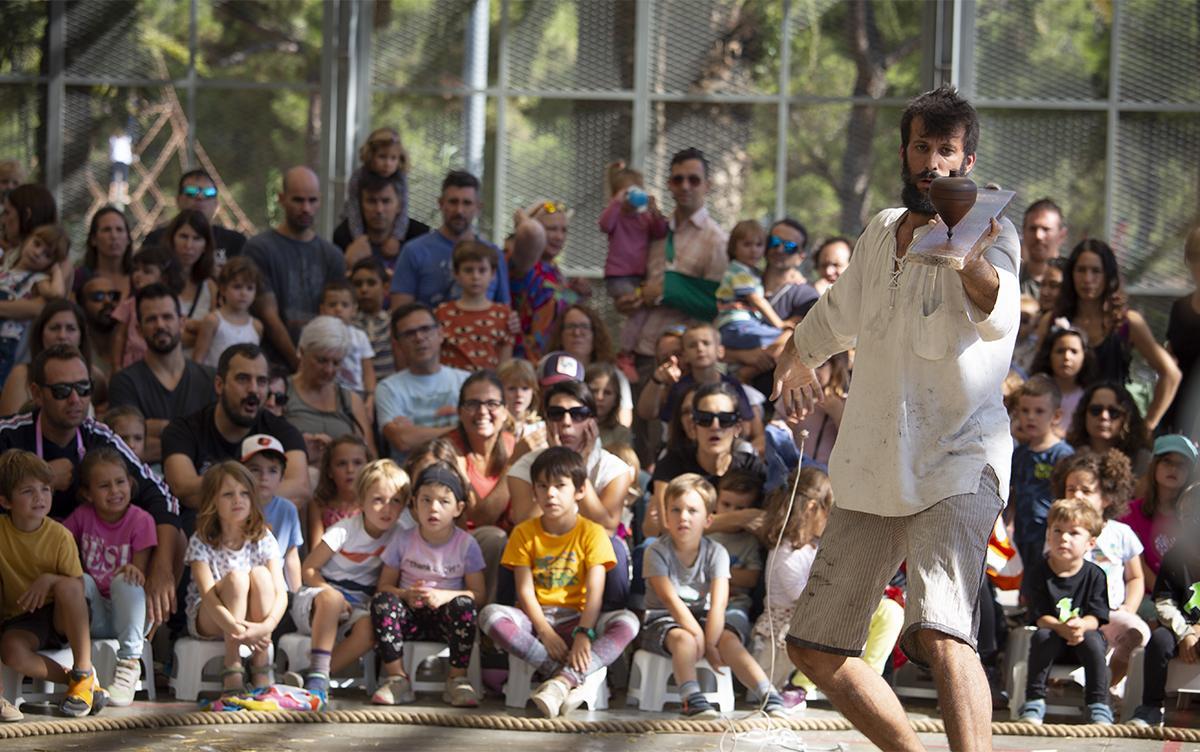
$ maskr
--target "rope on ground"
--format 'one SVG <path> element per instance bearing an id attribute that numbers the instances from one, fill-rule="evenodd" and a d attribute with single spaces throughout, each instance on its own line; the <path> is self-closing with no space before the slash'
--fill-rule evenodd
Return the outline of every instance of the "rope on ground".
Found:
<path id="1" fill-rule="evenodd" d="M 727 720 L 702 721 L 679 719 L 639 719 L 619 718 L 591 720 L 529 718 L 501 714 L 489 715 L 379 709 L 353 709 L 321 712 L 197 712 L 95 717 L 22 722 L 0 725 L 0 740 L 65 734 L 249 724 L 314 723 L 419 725 L 494 730 L 550 733 L 673 734 L 719 734 L 731 730 Z M 992 733 L 998 736 L 1037 736 L 1061 738 L 1113 738 L 1200 742 L 1200 729 L 1168 727 L 1152 728 L 1124 725 L 1084 725 L 1062 724 L 1035 725 L 1021 722 L 993 722 Z M 773 720 L 758 719 L 733 722 L 734 731 L 742 731 L 771 727 L 804 732 L 854 730 L 849 722 L 841 718 Z M 917 719 L 910 722 L 917 733 L 945 733 L 942 720 Z"/>

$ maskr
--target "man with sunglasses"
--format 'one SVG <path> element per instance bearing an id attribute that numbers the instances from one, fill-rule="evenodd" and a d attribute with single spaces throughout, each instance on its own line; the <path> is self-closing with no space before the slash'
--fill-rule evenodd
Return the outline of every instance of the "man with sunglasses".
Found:
<path id="1" fill-rule="evenodd" d="M 176 416 L 191 414 L 215 401 L 213 368 L 184 357 L 181 342 L 182 315 L 178 298 L 166 285 L 155 283 L 144 287 L 137 292 L 135 310 L 138 328 L 146 343 L 146 357 L 115 373 L 109 384 L 109 406 L 133 405 L 139 409 L 146 421 L 145 446 L 144 452 L 147 462 L 156 463 L 162 459 L 161 436 L 169 421 Z"/>
<path id="2" fill-rule="evenodd" d="M 85 281 L 78 294 L 78 301 L 84 311 L 88 337 L 92 347 L 93 359 L 106 375 L 110 375 L 117 370 L 111 359 L 112 345 L 116 332 L 117 322 L 112 315 L 121 299 L 122 294 L 113 279 L 100 275 L 96 275 Z"/>
<path id="3" fill-rule="evenodd" d="M 50 516 L 60 522 L 78 506 L 78 467 L 87 452 L 104 447 L 114 449 L 123 458 L 136 486 L 131 502 L 154 516 L 158 540 L 148 568 L 146 581 L 147 615 L 154 623 L 162 623 L 175 609 L 175 554 L 181 538 L 178 502 L 165 485 L 109 427 L 87 416 L 93 389 L 88 367 L 79 350 L 73 346 L 60 344 L 43 349 L 30 366 L 30 392 L 35 406 L 32 412 L 14 415 L 0 421 L 0 452 L 15 448 L 30 451 L 47 461 L 54 472 L 53 498 Z"/>
<path id="4" fill-rule="evenodd" d="M 648 254 L 646 282 L 643 286 L 643 305 L 649 309 L 646 324 L 642 329 L 634 349 L 643 383 L 649 379 L 654 367 L 655 344 L 662 333 L 672 326 L 690 323 L 689 314 L 662 304 L 666 272 L 668 268 L 688 276 L 720 282 L 729 263 L 727 252 L 728 235 L 710 215 L 706 207 L 707 192 L 709 188 L 709 165 L 703 151 L 689 147 L 672 156 L 668 186 L 676 205 L 668 221 L 669 231 L 666 238 L 652 243 Z"/>
<path id="5" fill-rule="evenodd" d="M 391 457 L 399 462 L 416 446 L 449 433 L 457 423 L 459 393 L 463 383 L 471 375 L 466 371 L 441 364 L 440 359 L 443 336 L 440 325 L 429 308 L 417 301 L 394 309 L 391 320 L 391 328 L 395 349 L 407 364 L 406 368 L 380 381 L 375 392 L 377 424 L 391 449 Z"/>
<path id="6" fill-rule="evenodd" d="M 179 211 L 193 209 L 202 212 L 210 224 L 214 239 L 214 266 L 219 270 L 228 259 L 241 254 L 247 238 L 242 233 L 222 226 L 214 222 L 214 217 L 219 205 L 218 190 L 214 181 L 206 170 L 198 168 L 184 172 L 179 181 L 176 204 Z M 152 247 L 161 244 L 166 225 L 162 225 L 148 233 L 142 247 Z"/>
<path id="7" fill-rule="evenodd" d="M 983 253 L 961 270 L 905 263 L 911 242 L 936 229 L 929 193 L 934 177 L 969 173 L 975 165 L 980 123 L 974 109 L 951 88 L 944 87 L 913 99 L 901 118 L 899 150 L 903 207 L 886 209 L 874 217 L 857 242 L 848 268 L 798 325 L 774 375 L 783 413 L 795 422 L 823 398 L 815 369 L 835 353 L 857 344 L 853 384 L 829 467 L 836 501 L 810 579 L 787 636 L 789 656 L 856 727 L 881 748 L 924 750 L 891 688 L 860 657 L 878 595 L 904 561 L 908 579 L 905 623 L 899 643 L 911 659 L 932 669 L 952 750 L 991 749 L 991 695 L 977 651 L 977 610 L 989 535 L 1008 495 L 1012 456 L 1009 420 L 1001 400 L 1001 385 L 1008 371 L 1019 322 L 1019 246 L 1016 228 L 1008 220 L 994 221 L 976 249 Z"/>

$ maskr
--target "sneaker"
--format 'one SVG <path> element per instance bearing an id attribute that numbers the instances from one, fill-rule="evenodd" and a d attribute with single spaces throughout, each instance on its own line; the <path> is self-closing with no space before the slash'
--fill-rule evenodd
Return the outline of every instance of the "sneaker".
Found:
<path id="1" fill-rule="evenodd" d="M 789 709 L 778 691 L 771 690 L 768 694 L 762 709 L 767 716 L 771 718 L 781 719 L 789 717 Z"/>
<path id="2" fill-rule="evenodd" d="M 21 721 L 24 717 L 22 712 L 6 698 L 0 698 L 0 723 L 7 723 Z"/>
<path id="3" fill-rule="evenodd" d="M 1086 708 L 1086 715 L 1091 724 L 1100 725 L 1112 725 L 1114 721 L 1113 713 L 1111 707 L 1106 703 L 1101 702 L 1088 704 Z"/>
<path id="4" fill-rule="evenodd" d="M 328 692 L 329 694 L 329 680 L 328 676 L 322 673 L 313 672 L 308 674 L 307 678 L 303 681 L 303 688 L 318 698 L 320 704 L 318 710 L 327 710 L 329 706 Z"/>
<path id="5" fill-rule="evenodd" d="M 1164 709 L 1161 707 L 1154 707 L 1143 705 L 1139 705 L 1136 709 L 1132 717 L 1128 722 L 1129 725 L 1144 727 L 1153 727 L 1158 728 L 1164 726 Z"/>
<path id="6" fill-rule="evenodd" d="M 683 699 L 681 714 L 686 718 L 698 720 L 709 720 L 719 718 L 720 714 L 702 693 L 697 692 Z"/>
<path id="7" fill-rule="evenodd" d="M 376 704 L 392 706 L 416 701 L 409 677 L 400 675 L 386 677 L 385 681 L 378 687 L 372 696 L 371 701 Z"/>
<path id="8" fill-rule="evenodd" d="M 469 679 L 464 676 L 447 678 L 442 696 L 444 702 L 454 707 L 477 707 L 479 703 L 479 697 Z"/>
<path id="9" fill-rule="evenodd" d="M 807 691 L 802 687 L 788 685 L 780 693 L 784 705 L 788 710 L 802 709 L 806 709 Z"/>
<path id="10" fill-rule="evenodd" d="M 93 669 L 81 677 L 74 671 L 70 671 L 68 689 L 60 705 L 61 713 L 71 717 L 81 717 L 100 712 L 107 704 L 109 699 L 108 693 L 101 687 Z"/>
<path id="11" fill-rule="evenodd" d="M 120 659 L 117 663 L 112 680 L 108 688 L 110 704 L 116 707 L 123 707 L 131 705 L 134 698 L 136 685 L 141 677 L 141 664 L 139 659 Z"/>
<path id="12" fill-rule="evenodd" d="M 1018 720 L 1036 725 L 1042 725 L 1045 716 L 1046 706 L 1044 699 L 1027 700 L 1020 708 L 1018 716 Z"/>
<path id="13" fill-rule="evenodd" d="M 566 682 L 553 678 L 541 683 L 531 696 L 535 705 L 545 718 L 554 718 L 560 715 L 570 689 Z"/>

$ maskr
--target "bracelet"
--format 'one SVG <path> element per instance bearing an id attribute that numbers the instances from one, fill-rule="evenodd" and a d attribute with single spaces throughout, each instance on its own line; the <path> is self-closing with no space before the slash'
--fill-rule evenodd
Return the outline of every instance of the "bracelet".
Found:
<path id="1" fill-rule="evenodd" d="M 574 638 L 581 633 L 587 636 L 590 641 L 594 642 L 597 636 L 594 628 L 579 626 L 573 628 L 571 635 Z"/>

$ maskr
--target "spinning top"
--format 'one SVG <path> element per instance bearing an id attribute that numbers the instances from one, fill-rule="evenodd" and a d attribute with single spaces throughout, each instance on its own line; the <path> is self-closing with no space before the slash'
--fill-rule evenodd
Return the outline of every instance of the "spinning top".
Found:
<path id="1" fill-rule="evenodd" d="M 953 229 L 973 207 L 977 200 L 978 188 L 972 180 L 966 177 L 939 177 L 932 181 L 929 194 L 931 203 L 947 226 L 947 238 L 953 238 Z"/>

